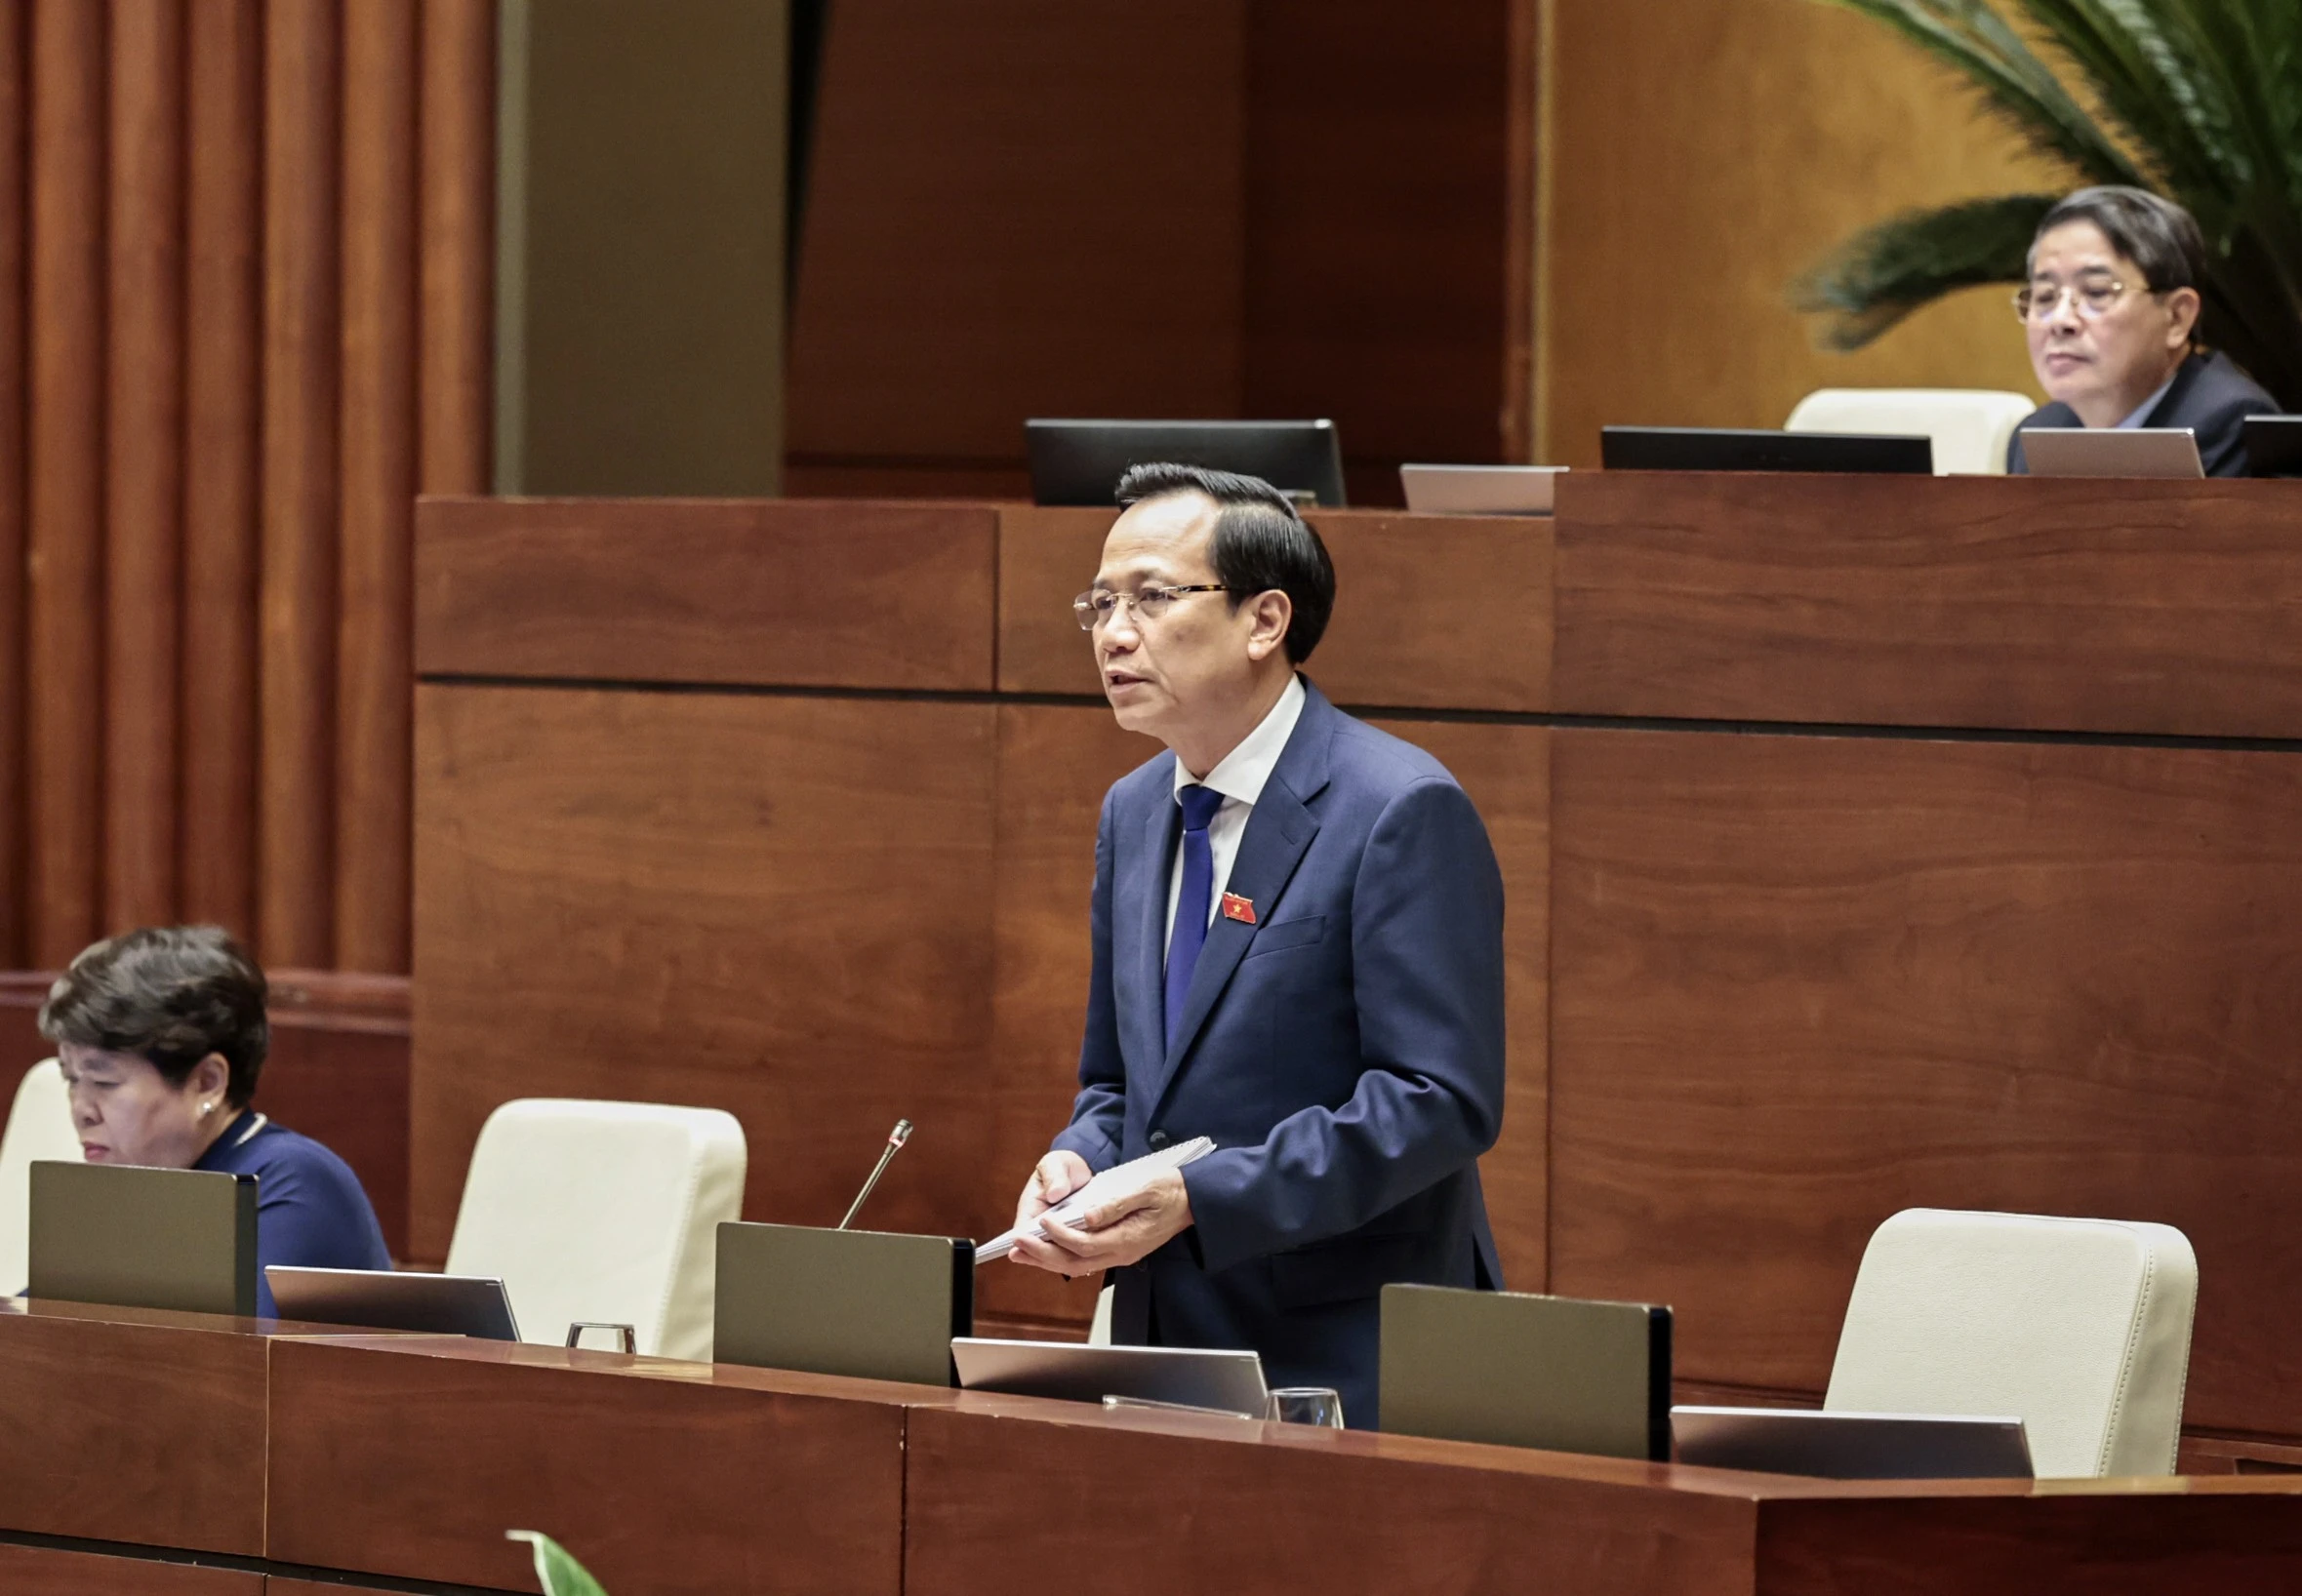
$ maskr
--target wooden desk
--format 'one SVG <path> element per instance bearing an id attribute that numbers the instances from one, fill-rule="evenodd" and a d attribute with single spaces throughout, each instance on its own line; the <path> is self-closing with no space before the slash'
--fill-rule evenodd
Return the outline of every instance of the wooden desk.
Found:
<path id="1" fill-rule="evenodd" d="M 2025 1596 L 2156 1591 L 2288 1592 L 2302 1576 L 2302 1479 L 2235 1477 L 2126 1482 L 1833 1483 L 1141 1412 L 723 1367 L 407 1337 L 263 1335 L 252 1322 L 170 1316 L 137 1324 L 46 1308 L 0 1315 L 0 1368 L 44 1337 L 46 1380 L 0 1386 L 0 1419 L 39 1438 L 42 1467 L 81 1488 L 69 1533 L 105 1545 L 25 1546 L 20 1473 L 0 1479 L 0 1581 L 40 1596 L 308 1596 L 350 1576 L 378 1588 L 533 1590 L 525 1550 L 502 1539 L 505 1528 L 544 1529 L 582 1557 L 616 1596 L 736 1596 L 806 1590 L 985 1596 L 1038 1579 L 1090 1577 L 1118 1596 L 1190 1590 L 1512 1592 L 1565 1589 L 1591 1596 L 1813 1596 L 1842 1592 Z M 139 1331 L 132 1370 L 268 1366 L 268 1390 L 230 1453 L 167 1411 L 197 1396 L 177 1384 L 142 1390 L 143 1416 L 91 1394 L 124 1390 L 121 1329 Z M 190 1473 L 224 1474 L 270 1502 L 258 1543 L 223 1569 L 184 1567 L 194 1541 L 146 1538 L 199 1528 L 180 1506 L 156 1516 L 153 1496 L 188 1503 Z"/>
<path id="2" fill-rule="evenodd" d="M 948 1391 L 496 1342 L 387 1339 L 285 1341 L 274 1352 L 271 1391 L 269 1556 L 276 1561 L 424 1579 L 527 1589 L 529 1550 L 502 1538 L 506 1528 L 540 1529 L 570 1545 L 615 1596 L 730 1596 L 739 1593 L 893 1593 L 902 1589 L 905 1416 L 909 1404 L 949 1402 Z"/>
<path id="3" fill-rule="evenodd" d="M 1681 1373 L 1715 1389 L 1818 1396 L 1864 1240 L 1901 1206 L 1994 1207 L 2167 1220 L 2191 1235 L 2202 1275 L 2188 1420 L 2218 1457 L 2292 1462 L 2302 1432 L 2302 1157 L 2283 1105 L 2302 1090 L 2295 927 L 2302 926 L 2302 497 L 2291 486 L 1575 474 L 1562 482 L 1556 522 L 1321 513 L 1342 595 L 1311 672 L 1332 695 L 1446 761 L 1487 819 L 1509 895 L 1510 1079 L 1503 1137 L 1481 1170 L 1512 1285 L 1676 1304 Z M 921 1232 L 991 1234 L 1070 1103 L 1087 974 L 1083 917 L 1101 795 L 1155 746 L 1113 728 L 1067 605 L 1092 573 L 1104 514 L 1012 506 L 440 502 L 420 508 L 414 1251 L 444 1254 L 469 1148 L 488 1110 L 511 1096 L 580 1093 L 724 1105 L 751 1138 L 748 1218 L 832 1223 L 896 1116 L 921 1129 L 873 1199 L 868 1222 Z M 1003 1267 L 984 1273 L 979 1310 L 995 1319 L 1083 1324 L 1092 1289 Z M 922 569 L 935 573 L 933 615 L 913 609 Z"/>
<path id="4" fill-rule="evenodd" d="M 265 1390 L 272 1340 L 252 1321 L 0 1298 L 0 1530 L 253 1556 L 263 1551 Z"/>
<path id="5" fill-rule="evenodd" d="M 1822 1596 L 1957 1592 L 1964 1596 L 2290 1589 L 2302 1571 L 2302 1480 L 2178 1479 L 2154 1482 L 1829 1482 L 1176 1416 L 1124 1415 L 975 1397 L 910 1415 L 907 1522 L 908 1596 L 987 1596 L 1013 1589 L 1021 1546 L 1036 1569 L 1095 1568 L 1098 1587 L 1121 1596 L 1211 1589 L 1328 1596 L 1343 1590 L 1571 1591 L 1580 1596 Z M 1048 1478 L 1119 1482 L 1112 1512 L 1070 1511 L 1047 1489 Z"/>

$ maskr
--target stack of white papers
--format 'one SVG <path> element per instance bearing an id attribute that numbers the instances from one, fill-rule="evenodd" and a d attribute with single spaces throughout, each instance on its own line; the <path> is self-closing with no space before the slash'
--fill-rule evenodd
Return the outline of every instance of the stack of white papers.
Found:
<path id="1" fill-rule="evenodd" d="M 1216 1149 L 1214 1141 L 1202 1136 L 1096 1174 L 1085 1185 L 1049 1209 L 1045 1215 L 1067 1224 L 1112 1200 L 1141 1189 L 1161 1173 L 1187 1166 Z M 1007 1256 L 1019 1239 L 1044 1239 L 1045 1230 L 1036 1218 L 1028 1225 L 1012 1229 L 977 1247 L 974 1257 L 979 1265 Z"/>

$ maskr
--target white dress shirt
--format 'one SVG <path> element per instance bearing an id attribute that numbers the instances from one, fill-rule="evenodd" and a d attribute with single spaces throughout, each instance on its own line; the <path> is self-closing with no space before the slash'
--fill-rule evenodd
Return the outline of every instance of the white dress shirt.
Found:
<path id="1" fill-rule="evenodd" d="M 1251 812 L 1296 727 L 1307 697 L 1301 676 L 1294 676 L 1261 723 L 1209 773 L 1202 783 L 1195 782 L 1178 759 L 1174 783 L 1178 794 L 1187 786 L 1200 783 L 1225 795 L 1207 828 L 1214 871 L 1207 911 L 1211 926 L 1228 883 Z M 1165 924 L 1167 941 L 1171 941 L 1182 883 L 1184 851 L 1179 842 L 1171 874 Z"/>

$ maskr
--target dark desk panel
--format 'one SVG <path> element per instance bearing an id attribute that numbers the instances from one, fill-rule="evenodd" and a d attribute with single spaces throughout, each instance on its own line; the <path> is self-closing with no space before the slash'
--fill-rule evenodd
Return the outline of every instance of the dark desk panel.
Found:
<path id="1" fill-rule="evenodd" d="M 510 1344 L 445 1340 L 281 1341 L 275 1350 L 271 1388 L 269 1556 L 273 1561 L 532 1591 L 529 1547 L 504 1539 L 505 1529 L 539 1529 L 564 1543 L 618 1596 L 763 1596 L 853 1592 L 892 1596 L 901 1589 L 906 1403 L 950 1401 L 938 1390 Z"/>
<path id="2" fill-rule="evenodd" d="M 1535 712 L 1550 708 L 1552 529 L 1547 518 L 1424 517 L 1347 509 L 1311 514 L 1337 568 L 1338 601 L 1330 628 L 1306 669 L 1339 703 Z M 999 511 L 999 686 L 1002 692 L 1101 695 L 1090 645 L 1070 612 L 1070 600 L 1091 582 L 1114 510 L 1012 506 Z"/>
<path id="3" fill-rule="evenodd" d="M 1692 1379 L 1820 1392 L 1862 1250 L 1874 1226 L 1909 1205 L 2078 1215 L 2171 1222 L 2194 1242 L 2201 1276 L 2186 1420 L 2222 1430 L 2302 1434 L 2302 1345 L 2291 1333 L 2302 1263 L 2302 1149 L 2293 1133 L 2302 985 L 2302 756 L 2208 749 L 1561 730 L 1554 741 L 1553 1289 L 1570 1295 L 1673 1302 L 1679 1372 Z"/>
<path id="4" fill-rule="evenodd" d="M 1113 1415 L 1043 1404 L 1003 1412 L 998 1399 L 974 1398 L 909 1416 L 906 1596 L 986 1596 L 1014 1589 L 1019 1549 L 1029 1548 L 1030 1568 L 1095 1568 L 1098 1589 L 1118 1596 L 1207 1590 L 1331 1596 L 1337 1591 L 1574 1592 L 1578 1596 L 2034 1596 L 2042 1591 L 2122 1596 L 2191 1590 L 2284 1592 L 2302 1573 L 2302 1481 L 2220 1479 L 2151 1482 L 1829 1482 L 1176 1416 Z M 1125 1501 L 1069 1513 L 1046 1492 L 1047 1478 L 1126 1481 Z"/>
<path id="5" fill-rule="evenodd" d="M 990 689 L 995 512 L 986 505 L 808 501 L 424 499 L 417 510 L 416 665 L 419 673 L 978 692 Z"/>
<path id="6" fill-rule="evenodd" d="M 990 1118 L 972 1069 L 989 1036 L 994 714 L 988 703 L 424 686 L 418 691 L 413 1242 L 419 1256 L 445 1257 L 470 1149 L 490 1110 L 518 1096 L 593 1097 L 725 1107 L 743 1122 L 749 1147 L 747 1217 L 804 1224 L 836 1223 L 899 1115 L 923 1129 L 874 1195 L 870 1222 L 891 1229 L 990 1235 L 1003 1225 L 985 1201 L 955 1207 L 953 1193 L 989 1193 L 980 1164 Z"/>
<path id="7" fill-rule="evenodd" d="M 2302 730 L 2302 488 L 2287 483 L 1571 472 L 1558 491 L 1555 691 L 1559 711 L 1582 714 L 2293 738 Z"/>
<path id="8" fill-rule="evenodd" d="M 0 1543 L 0 1590 L 11 1596 L 267 1596 L 263 1574 L 173 1561 L 149 1560 L 54 1548 Z"/>
<path id="9" fill-rule="evenodd" d="M 0 1530 L 246 1555 L 261 1554 L 263 1535 L 265 1362 L 270 1344 L 251 1321 L 0 1298 Z"/>

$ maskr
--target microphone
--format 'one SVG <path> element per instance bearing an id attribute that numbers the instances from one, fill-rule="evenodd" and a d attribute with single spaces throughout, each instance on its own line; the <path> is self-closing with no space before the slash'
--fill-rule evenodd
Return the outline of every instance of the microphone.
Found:
<path id="1" fill-rule="evenodd" d="M 912 1132 L 912 1124 L 907 1119 L 899 1119 L 892 1131 L 876 1164 L 836 1228 L 843 1231 L 848 1227 L 875 1186 L 894 1156 L 905 1144 Z"/>

